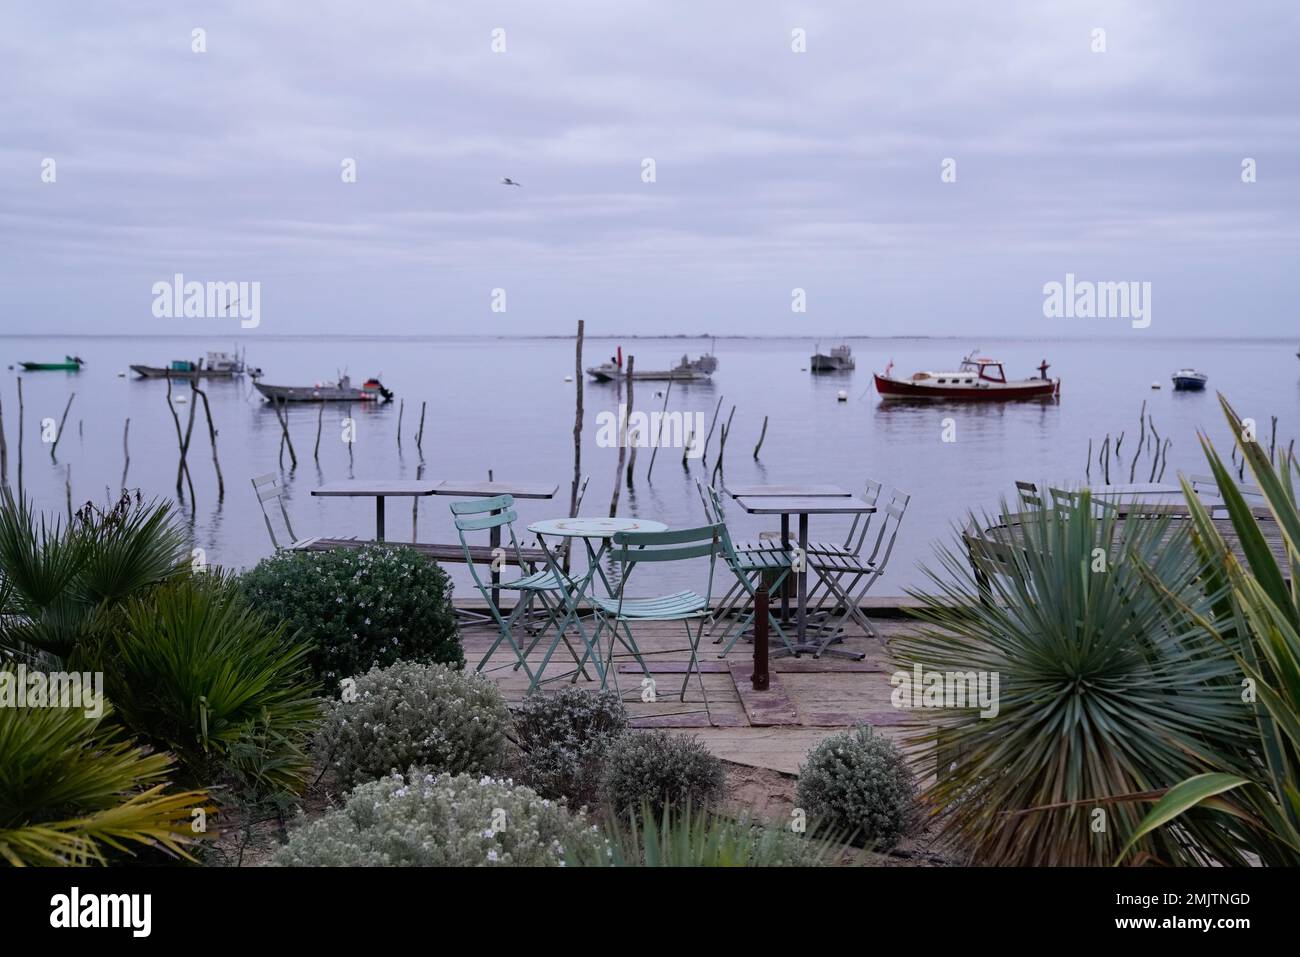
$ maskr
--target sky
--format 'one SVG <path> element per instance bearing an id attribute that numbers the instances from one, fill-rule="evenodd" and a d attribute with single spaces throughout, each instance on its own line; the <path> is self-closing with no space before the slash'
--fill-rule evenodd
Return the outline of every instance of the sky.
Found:
<path id="1" fill-rule="evenodd" d="M 1300 260 L 1300 5 L 1288 0 L 1147 0 L 1136 2 L 914 0 L 892 4 L 655 0 L 511 2 L 84 2 L 4 0 L 0 12 L 0 333 L 293 335 L 350 334 L 562 335 L 584 318 L 589 334 L 1280 337 L 1297 334 L 1297 264 Z M 1125 317 L 1046 317 L 1044 286 L 1070 275 L 1084 281 L 1150 283 L 1149 324 L 1139 329 Z M 187 281 L 260 283 L 258 325 L 246 329 L 229 316 L 158 318 L 155 285 L 180 273 Z"/>

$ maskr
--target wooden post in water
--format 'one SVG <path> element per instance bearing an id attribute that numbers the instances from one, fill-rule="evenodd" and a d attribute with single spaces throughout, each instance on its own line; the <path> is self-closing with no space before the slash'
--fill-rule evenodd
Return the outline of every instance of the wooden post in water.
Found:
<path id="1" fill-rule="evenodd" d="M 707 466 L 707 461 L 708 449 L 717 421 L 720 409 L 724 396 L 720 395 L 713 414 L 708 432 L 705 440 L 702 458 L 702 465 Z"/>
<path id="2" fill-rule="evenodd" d="M 585 329 L 585 321 L 581 319 L 578 322 L 575 355 L 575 384 L 576 400 L 575 419 L 573 432 L 574 442 L 574 470 L 569 513 L 570 517 L 575 517 L 578 504 L 577 498 L 581 477 L 581 437 L 584 412 L 583 408 L 584 390 L 582 359 Z"/>
<path id="3" fill-rule="evenodd" d="M 68 413 L 76 394 L 74 391 L 69 397 L 58 426 L 51 449 L 51 459 L 54 460 L 57 446 L 61 438 Z"/>
<path id="4" fill-rule="evenodd" d="M 197 387 L 198 378 L 196 377 L 192 380 L 192 392 L 202 400 L 209 432 L 211 451 L 218 484 L 218 502 L 224 501 L 224 480 L 219 461 L 216 441 L 217 433 L 212 419 L 208 397 L 205 391 Z"/>
<path id="5" fill-rule="evenodd" d="M 193 426 L 195 419 L 197 403 L 191 398 L 184 440 L 181 450 L 181 461 L 180 466 L 183 471 L 190 494 L 190 501 L 192 512 L 196 505 L 192 479 L 192 475 L 188 467 L 188 451 L 191 443 Z M 192 389 L 195 380 L 191 380 Z M 178 473 L 178 483 L 181 478 Z"/>
<path id="6" fill-rule="evenodd" d="M 402 420 L 404 412 L 404 398 L 399 400 L 399 416 L 397 426 L 397 431 L 396 440 L 398 449 L 401 450 L 401 436 Z"/>
<path id="7" fill-rule="evenodd" d="M 129 446 L 129 431 L 130 419 L 128 416 L 125 421 L 123 437 L 124 466 L 121 483 L 121 490 L 125 490 L 130 461 Z"/>
<path id="8" fill-rule="evenodd" d="M 292 444 L 287 421 L 287 409 L 286 400 L 280 399 L 271 403 L 282 429 L 282 455 L 284 446 L 287 445 L 290 456 L 292 468 L 296 468 L 297 464 L 296 453 Z"/>
<path id="9" fill-rule="evenodd" d="M 318 409 L 318 425 L 314 449 L 314 459 L 318 464 L 319 460 L 319 445 L 321 436 L 323 421 L 323 412 L 325 403 L 321 402 Z"/>
<path id="10" fill-rule="evenodd" d="M 714 477 L 720 476 L 723 472 L 723 465 L 725 450 L 725 446 L 727 439 L 731 433 L 731 429 L 736 409 L 735 404 L 730 411 L 729 416 L 720 433 L 720 441 L 717 460 L 714 467 L 713 474 Z"/>
<path id="11" fill-rule="evenodd" d="M 2 399 L 0 401 L 0 505 L 8 496 L 9 485 L 8 480 L 8 452 L 4 428 Z"/>
<path id="12" fill-rule="evenodd" d="M 421 405 L 421 410 L 419 426 L 416 438 L 417 449 L 421 458 L 423 458 L 422 447 L 422 441 L 425 421 L 426 403 L 423 399 Z"/>
<path id="13" fill-rule="evenodd" d="M 764 441 L 768 423 L 768 416 L 765 415 L 763 421 L 759 439 L 753 454 L 753 458 L 757 460 L 759 456 L 759 452 Z"/>
<path id="14" fill-rule="evenodd" d="M 609 513 L 610 517 L 616 517 L 621 486 L 623 469 L 626 455 L 627 438 L 626 434 L 626 416 L 630 417 L 632 400 L 632 376 L 634 365 L 634 356 L 629 355 L 627 361 L 627 371 L 624 377 L 628 386 L 628 399 L 625 417 L 620 417 L 618 432 L 618 439 L 619 445 L 614 484 Z"/>
<path id="15" fill-rule="evenodd" d="M 670 379 L 668 387 L 665 393 L 663 405 L 661 411 L 661 418 L 657 437 L 652 450 L 651 460 L 647 472 L 647 483 L 651 480 L 654 465 L 658 449 L 662 442 L 664 423 L 666 416 L 666 411 L 673 384 L 673 380 Z M 690 445 L 688 439 L 686 444 Z"/>
<path id="16" fill-rule="evenodd" d="M 762 574 L 755 595 L 755 603 L 752 686 L 757 691 L 768 690 L 770 685 L 769 666 L 769 594 L 766 574 Z"/>
<path id="17" fill-rule="evenodd" d="M 183 449 L 184 442 L 179 417 L 175 410 L 172 400 L 172 378 L 169 374 L 166 378 L 167 389 L 165 398 L 169 411 L 172 416 L 178 442 L 178 449 Z M 182 456 L 178 472 L 176 487 L 178 500 L 184 502 L 184 485 L 182 480 L 184 465 L 184 460 Z"/>
<path id="18" fill-rule="evenodd" d="M 66 506 L 69 525 L 71 525 L 73 518 L 72 500 L 71 477 L 71 466 L 69 464 L 65 466 L 66 473 L 65 486 Z"/>
<path id="19" fill-rule="evenodd" d="M 17 376 L 17 388 L 19 408 L 18 431 L 17 476 L 18 498 L 20 507 L 24 504 L 23 464 L 24 429 L 25 412 L 22 385 L 22 376 Z"/>

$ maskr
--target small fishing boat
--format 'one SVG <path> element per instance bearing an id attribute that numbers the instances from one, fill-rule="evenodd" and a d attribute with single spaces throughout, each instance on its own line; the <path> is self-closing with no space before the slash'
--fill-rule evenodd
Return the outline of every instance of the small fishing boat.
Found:
<path id="1" fill-rule="evenodd" d="M 271 402 L 381 401 L 386 402 L 391 400 L 393 393 L 382 385 L 378 378 L 367 379 L 361 388 L 353 387 L 349 375 L 343 374 L 334 383 L 318 383 L 308 386 L 283 386 L 266 384 L 259 381 L 254 382 L 255 388 Z"/>
<path id="2" fill-rule="evenodd" d="M 855 369 L 855 361 L 852 355 L 851 348 L 845 343 L 832 348 L 829 354 L 823 354 L 819 351 L 810 357 L 810 370 L 815 373 L 851 371 Z"/>
<path id="3" fill-rule="evenodd" d="M 891 376 L 892 360 L 883 374 L 873 375 L 877 392 L 884 398 L 990 401 L 1032 398 L 1054 397 L 1059 395 L 1060 380 L 1047 378 L 1048 363 L 1044 360 L 1039 368 L 1039 377 L 1019 380 L 1007 380 L 1001 361 L 971 354 L 963 359 L 957 371 L 950 372 L 920 371 L 905 379 Z"/>
<path id="4" fill-rule="evenodd" d="M 86 363 L 79 357 L 65 356 L 65 360 L 61 362 L 20 362 L 21 367 L 27 371 L 78 371 Z"/>
<path id="5" fill-rule="evenodd" d="M 717 367 L 718 361 L 711 353 L 707 353 L 693 360 L 684 354 L 677 365 L 668 370 L 650 370 L 634 369 L 632 376 L 633 381 L 708 381 Z M 589 367 L 586 371 L 597 382 L 609 382 L 627 379 L 627 374 L 624 369 L 621 347 L 619 347 L 615 357 L 600 366 Z"/>
<path id="6" fill-rule="evenodd" d="M 1177 370 L 1171 377 L 1175 391 L 1203 391 L 1208 378 L 1207 374 L 1188 368 Z"/>
<path id="7" fill-rule="evenodd" d="M 207 378 L 233 378 L 248 374 L 255 378 L 261 374 L 261 369 L 247 368 L 243 353 L 234 353 L 222 351 L 209 351 L 203 360 L 196 362 L 188 360 L 173 360 L 168 366 L 158 367 L 134 363 L 130 368 L 141 378 L 163 378 L 184 379 Z"/>

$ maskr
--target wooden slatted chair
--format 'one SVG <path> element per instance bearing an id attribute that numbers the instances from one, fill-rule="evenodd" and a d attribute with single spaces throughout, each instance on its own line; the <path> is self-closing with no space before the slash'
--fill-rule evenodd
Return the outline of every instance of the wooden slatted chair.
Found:
<path id="1" fill-rule="evenodd" d="M 1031 509 L 1043 507 L 1043 500 L 1035 483 L 1019 480 L 1015 482 L 1021 504 Z"/>

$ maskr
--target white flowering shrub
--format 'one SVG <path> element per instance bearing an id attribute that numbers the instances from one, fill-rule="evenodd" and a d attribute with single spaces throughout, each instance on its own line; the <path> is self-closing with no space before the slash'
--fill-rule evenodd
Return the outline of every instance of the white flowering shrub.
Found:
<path id="1" fill-rule="evenodd" d="M 570 687 L 554 692 L 539 692 L 527 696 L 514 713 L 515 739 L 520 749 L 520 779 L 544 797 L 566 798 L 571 806 L 594 805 L 598 797 L 600 776 L 606 751 L 611 743 L 628 730 L 628 716 L 617 691 L 595 691 Z"/>
<path id="2" fill-rule="evenodd" d="M 322 686 L 336 690 L 343 679 L 400 660 L 463 665 L 464 661 L 452 600 L 453 585 L 448 575 L 434 562 L 409 548 L 392 545 L 374 545 L 353 549 L 283 552 L 264 560 L 243 575 L 240 582 L 251 603 L 274 620 L 283 621 L 313 648 L 309 663 Z"/>
<path id="3" fill-rule="evenodd" d="M 811 750 L 799 773 L 795 802 L 824 827 L 854 834 L 876 850 L 887 851 L 914 828 L 917 812 L 915 781 L 901 752 L 891 741 L 874 733 L 867 725 L 827 738 Z"/>
<path id="4" fill-rule="evenodd" d="M 646 808 L 657 818 L 666 807 L 707 809 L 721 798 L 725 785 L 725 774 L 722 762 L 695 737 L 676 735 L 660 730 L 633 731 L 614 741 L 608 749 L 601 781 L 601 797 L 610 810 L 619 814 L 641 815 Z"/>
<path id="5" fill-rule="evenodd" d="M 376 668 L 356 678 L 354 692 L 331 705 L 316 747 L 345 787 L 374 780 L 390 772 L 418 764 L 439 773 L 498 773 L 505 759 L 509 712 L 501 692 L 491 680 L 475 673 L 465 673 L 440 665 L 401 662 L 386 668 Z"/>
<path id="6" fill-rule="evenodd" d="M 274 862 L 282 866 L 563 866 L 568 858 L 599 862 L 610 855 L 604 836 L 581 812 L 571 814 L 562 803 L 542 798 L 530 789 L 505 780 L 469 775 L 437 775 L 413 766 L 406 775 L 396 774 L 356 787 L 343 806 L 295 829 Z"/>

